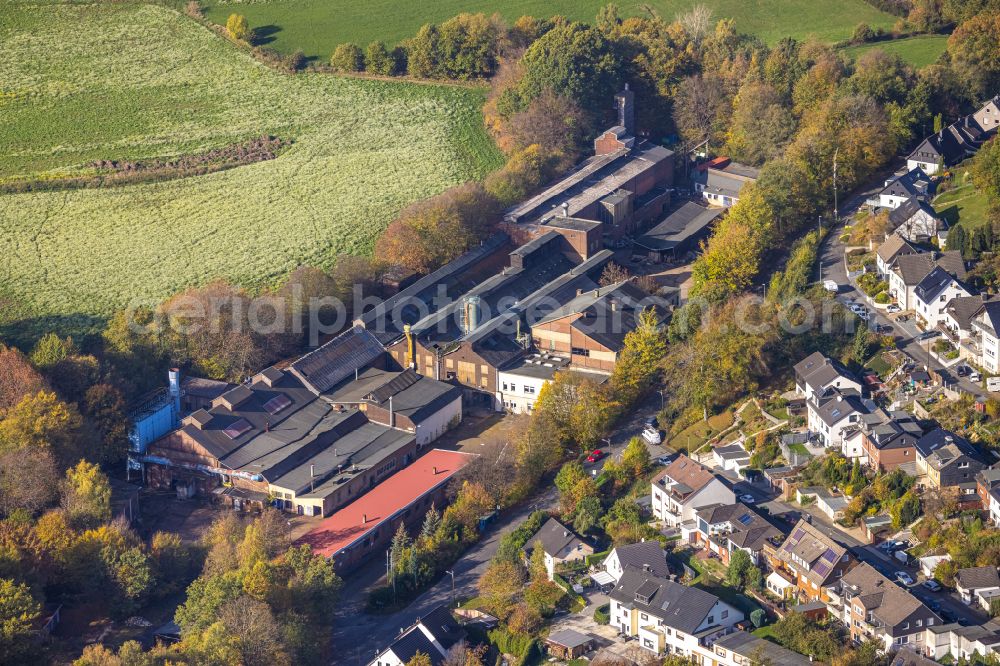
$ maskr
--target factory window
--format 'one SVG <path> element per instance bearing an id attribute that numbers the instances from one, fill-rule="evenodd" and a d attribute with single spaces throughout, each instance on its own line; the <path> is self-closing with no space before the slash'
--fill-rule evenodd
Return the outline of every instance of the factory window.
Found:
<path id="1" fill-rule="evenodd" d="M 571 351 L 573 355 L 588 357 L 590 356 L 589 350 L 581 348 L 573 347 Z"/>

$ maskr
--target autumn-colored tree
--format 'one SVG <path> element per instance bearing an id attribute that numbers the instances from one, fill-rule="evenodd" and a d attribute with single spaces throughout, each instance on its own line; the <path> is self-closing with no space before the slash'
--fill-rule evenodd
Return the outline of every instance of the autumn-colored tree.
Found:
<path id="1" fill-rule="evenodd" d="M 0 344 L 0 418 L 4 411 L 12 407 L 29 395 L 37 393 L 47 387 L 42 376 L 31 364 L 24 354 L 15 348 Z"/>
<path id="2" fill-rule="evenodd" d="M 343 43 L 336 47 L 330 59 L 330 65 L 335 71 L 344 72 L 358 72 L 363 70 L 365 65 L 364 54 L 359 46 L 353 43 Z"/>
<path id="3" fill-rule="evenodd" d="M 250 28 L 247 20 L 245 16 L 234 13 L 228 17 L 226 24 L 226 29 L 229 36 L 235 40 L 249 42 L 253 40 L 253 34 Z"/>
<path id="4" fill-rule="evenodd" d="M 14 511 L 20 509 L 34 514 L 55 503 L 58 498 L 59 482 L 60 476 L 55 458 L 50 450 L 44 448 L 38 449 L 21 448 L 0 455 L 0 514 L 9 515 Z"/>
<path id="5" fill-rule="evenodd" d="M 396 73 L 398 65 L 397 61 L 394 55 L 382 41 L 373 41 L 367 47 L 365 51 L 364 64 L 364 68 L 368 73 L 386 76 L 390 76 Z"/>
<path id="6" fill-rule="evenodd" d="M 83 412 L 94 427 L 100 446 L 98 459 L 104 464 L 114 464 L 124 459 L 129 445 L 129 428 L 126 416 L 126 404 L 123 396 L 119 389 L 109 384 L 101 383 L 92 386 L 85 391 L 82 407 Z"/>
<path id="7" fill-rule="evenodd" d="M 5 417 L 0 422 L 0 453 L 26 449 L 30 451 L 49 450 L 61 464 L 78 458 L 83 444 L 82 419 L 75 406 L 60 401 L 53 392 L 41 391 L 24 398 L 5 413 Z"/>
<path id="8" fill-rule="evenodd" d="M 648 449 L 643 439 L 636 437 L 632 437 L 629 441 L 622 453 L 622 467 L 630 479 L 635 480 L 642 478 L 650 468 L 651 464 L 651 457 Z"/>
<path id="9" fill-rule="evenodd" d="M 528 103 L 524 110 L 512 115 L 507 122 L 507 130 L 514 147 L 521 150 L 536 143 L 553 164 L 553 171 L 572 163 L 578 155 L 582 132 L 587 130 L 588 126 L 585 114 L 578 104 L 570 98 L 558 95 L 547 89 Z"/>
<path id="10" fill-rule="evenodd" d="M 397 264 L 422 272 L 428 272 L 451 260 L 485 237 L 490 232 L 499 212 L 498 202 L 478 183 L 469 183 L 452 188 L 439 195 L 406 207 L 376 242 L 376 254 L 388 263 Z"/>
<path id="11" fill-rule="evenodd" d="M 496 616 L 505 619 L 512 609 L 518 596 L 521 594 L 524 583 L 524 570 L 520 565 L 510 562 L 493 560 L 489 565 L 480 578 L 477 585 L 485 605 Z"/>
<path id="12" fill-rule="evenodd" d="M 772 86 L 762 83 L 750 83 L 741 88 L 733 103 L 733 111 L 727 134 L 726 150 L 736 160 L 755 165 L 759 165 L 781 154 L 793 135 L 795 128 L 795 121 L 790 111 L 786 108 L 780 95 Z"/>
<path id="13" fill-rule="evenodd" d="M 218 619 L 228 632 L 230 641 L 240 658 L 240 663 L 246 666 L 265 666 L 291 664 L 281 639 L 281 627 L 270 607 L 265 603 L 254 599 L 248 596 L 242 595 L 222 605 L 219 610 Z"/>
<path id="14" fill-rule="evenodd" d="M 680 83 L 674 102 L 673 120 L 685 141 L 692 146 L 707 140 L 710 146 L 718 146 L 723 144 L 725 130 L 732 108 L 731 104 L 732 98 L 723 79 L 715 74 L 689 76 Z"/>
<path id="15" fill-rule="evenodd" d="M 965 21 L 959 24 L 948 40 L 948 52 L 951 57 L 953 69 L 976 98 L 985 99 L 995 94 L 1000 87 L 1000 60 L 995 56 L 1000 50 L 1000 7 L 994 7 L 992 11 L 985 11 L 972 16 Z"/>
<path id="16" fill-rule="evenodd" d="M 70 521 L 79 528 L 94 527 L 111 519 L 111 488 L 107 477 L 97 465 L 81 460 L 77 465 L 67 470 L 65 480 L 62 486 L 62 505 Z"/>
<path id="17" fill-rule="evenodd" d="M 405 666 L 433 666 L 433 663 L 428 654 L 420 651 L 418 651 L 406 662 Z"/>
<path id="18" fill-rule="evenodd" d="M 666 330 L 661 322 L 659 313 L 653 308 L 646 308 L 635 316 L 635 327 L 625 335 L 611 379 L 612 393 L 622 404 L 631 404 L 648 389 L 666 355 L 668 343 Z"/>
<path id="19" fill-rule="evenodd" d="M 23 663 L 32 646 L 31 636 L 33 623 L 41 612 L 41 605 L 32 595 L 28 586 L 7 578 L 0 578 L 0 662 L 12 664 Z"/>

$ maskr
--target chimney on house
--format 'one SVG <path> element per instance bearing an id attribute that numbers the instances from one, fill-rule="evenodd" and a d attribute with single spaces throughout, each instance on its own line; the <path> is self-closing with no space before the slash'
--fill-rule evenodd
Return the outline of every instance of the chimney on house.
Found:
<path id="1" fill-rule="evenodd" d="M 394 427 L 394 417 L 393 402 L 393 398 L 390 394 L 389 399 L 388 409 L 389 413 L 389 427 Z"/>
<path id="2" fill-rule="evenodd" d="M 435 465 L 434 467 L 433 465 L 432 470 L 433 475 L 437 475 L 438 473 L 438 469 Z"/>
<path id="3" fill-rule="evenodd" d="M 168 379 L 169 393 L 172 399 L 174 408 L 173 421 L 173 425 L 176 427 L 179 421 L 181 408 L 181 399 L 180 372 L 178 368 L 171 368 L 168 372 Z"/>
<path id="4" fill-rule="evenodd" d="M 563 218 L 568 217 L 568 203 L 564 202 L 561 206 L 561 214 Z"/>
<path id="5" fill-rule="evenodd" d="M 367 521 L 367 513 L 363 514 L 362 525 L 366 525 Z"/>

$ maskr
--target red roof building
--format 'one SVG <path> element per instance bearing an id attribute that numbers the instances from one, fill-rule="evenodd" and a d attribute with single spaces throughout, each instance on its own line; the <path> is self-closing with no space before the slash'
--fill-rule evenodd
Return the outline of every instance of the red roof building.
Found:
<path id="1" fill-rule="evenodd" d="M 431 505 L 442 500 L 446 483 L 472 459 L 472 454 L 434 448 L 403 469 L 389 477 L 353 502 L 322 521 L 312 530 L 296 542 L 310 545 L 314 553 L 333 559 L 339 572 L 348 569 L 366 560 L 368 554 L 388 543 L 401 523 L 414 524 L 421 522 Z"/>

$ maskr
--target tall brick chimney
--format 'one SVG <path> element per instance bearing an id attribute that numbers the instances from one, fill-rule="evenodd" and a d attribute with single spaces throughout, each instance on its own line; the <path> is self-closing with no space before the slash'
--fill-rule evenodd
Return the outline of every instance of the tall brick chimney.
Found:
<path id="1" fill-rule="evenodd" d="M 625 128 L 627 134 L 631 136 L 635 136 L 635 97 L 634 92 L 629 89 L 629 85 L 626 83 L 622 92 L 618 93 L 615 97 L 615 105 L 618 117 L 618 122 L 617 124 Z"/>

